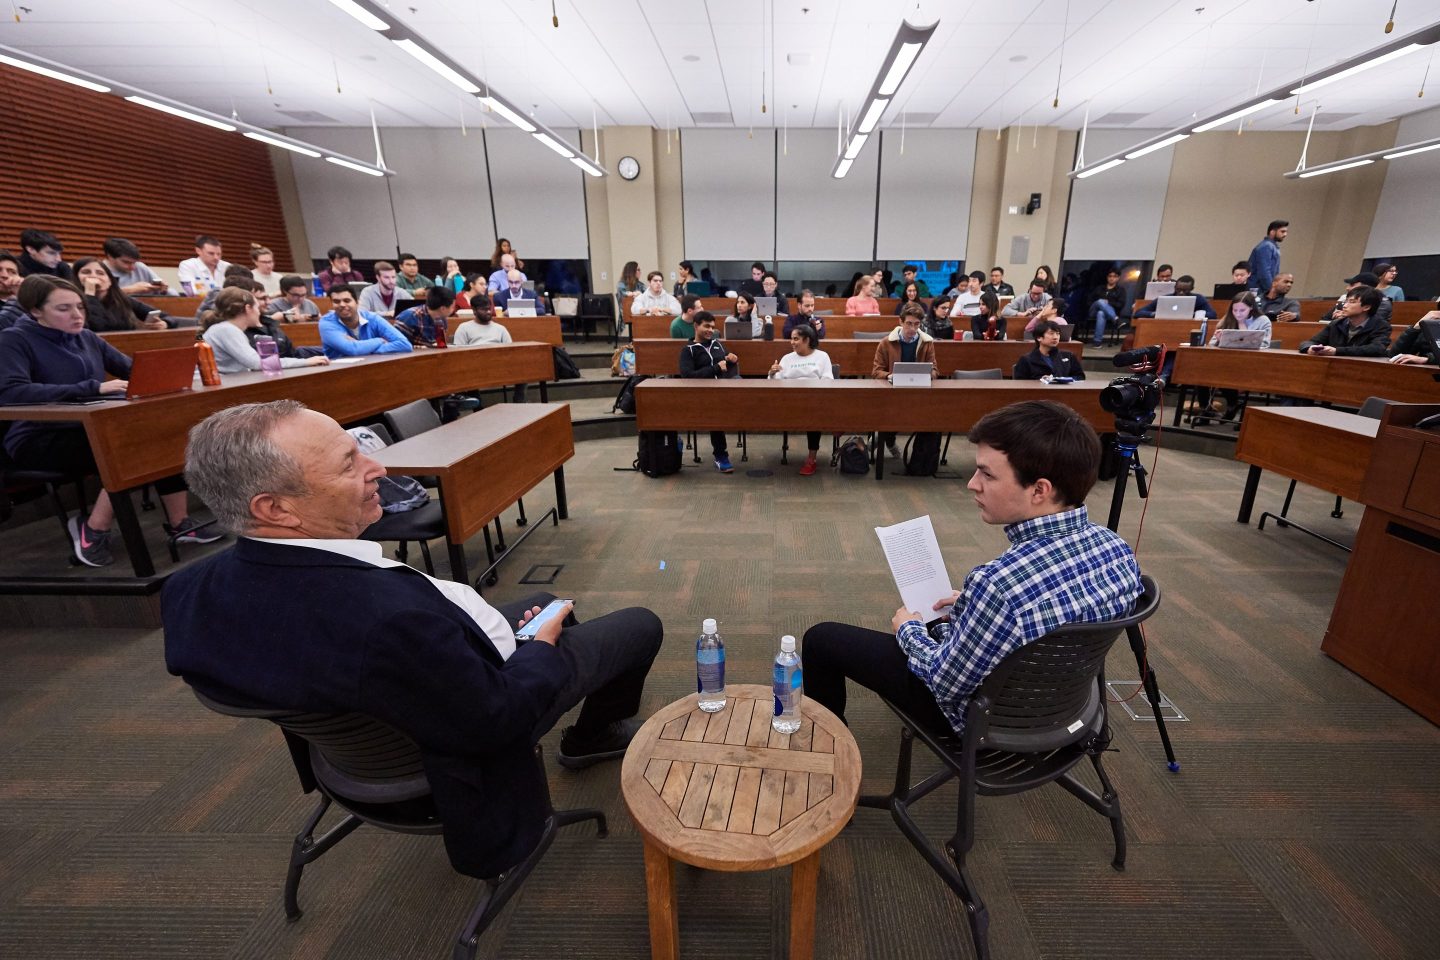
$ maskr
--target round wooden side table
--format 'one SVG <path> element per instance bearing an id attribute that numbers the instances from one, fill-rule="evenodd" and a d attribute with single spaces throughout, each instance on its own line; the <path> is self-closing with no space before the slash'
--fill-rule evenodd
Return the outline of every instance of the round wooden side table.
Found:
<path id="1" fill-rule="evenodd" d="M 812 956 L 820 849 L 848 823 L 856 807 L 861 773 L 859 750 L 847 727 L 830 710 L 808 700 L 803 702 L 801 728 L 788 736 L 771 729 L 772 695 L 768 686 L 728 685 L 726 707 L 712 715 L 699 710 L 695 693 L 663 708 L 646 721 L 629 746 L 622 766 L 622 789 L 627 807 L 644 839 L 652 960 L 676 960 L 679 955 L 678 914 L 673 879 L 674 861 L 721 871 L 756 871 L 792 864 L 790 960 L 807 960 Z"/>

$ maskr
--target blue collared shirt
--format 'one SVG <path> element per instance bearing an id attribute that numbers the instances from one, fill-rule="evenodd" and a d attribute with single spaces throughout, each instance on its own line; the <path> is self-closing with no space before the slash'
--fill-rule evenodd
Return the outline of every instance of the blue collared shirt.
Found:
<path id="1" fill-rule="evenodd" d="M 359 311 L 361 322 L 352 332 L 332 309 L 319 320 L 319 330 L 326 357 L 333 358 L 378 354 L 412 352 L 412 347 L 408 339 L 383 318 L 373 313 Z"/>
<path id="2" fill-rule="evenodd" d="M 1098 622 L 1127 614 L 1141 591 L 1139 568 L 1130 547 L 1116 533 L 1091 523 L 1084 505 L 1076 509 L 1036 518 L 1004 527 L 1012 546 L 997 559 L 971 570 L 950 613 L 950 620 L 939 627 L 940 640 L 932 638 L 919 620 L 906 621 L 897 631 L 897 641 L 907 655 L 909 669 L 928 685 L 956 732 L 963 732 L 968 701 L 995 666 L 1012 652 L 1067 623 Z"/>

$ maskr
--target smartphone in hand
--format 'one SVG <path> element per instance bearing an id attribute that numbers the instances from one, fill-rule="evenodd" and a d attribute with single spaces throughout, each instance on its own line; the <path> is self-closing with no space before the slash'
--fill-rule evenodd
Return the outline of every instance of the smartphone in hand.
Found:
<path id="1" fill-rule="evenodd" d="M 515 631 L 517 639 L 524 641 L 533 640 L 537 632 L 549 621 L 559 616 L 563 616 L 566 606 L 574 603 L 573 598 L 560 598 L 552 601 L 529 621 Z"/>

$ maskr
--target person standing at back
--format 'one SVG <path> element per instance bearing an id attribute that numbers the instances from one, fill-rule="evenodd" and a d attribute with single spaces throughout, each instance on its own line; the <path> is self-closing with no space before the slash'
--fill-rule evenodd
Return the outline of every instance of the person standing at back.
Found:
<path id="1" fill-rule="evenodd" d="M 1281 259 L 1279 246 L 1288 236 L 1289 221 L 1276 219 L 1270 222 L 1267 228 L 1265 237 L 1254 246 L 1246 263 L 1249 273 L 1248 279 L 1240 282 L 1247 282 L 1251 288 L 1259 290 L 1263 294 L 1270 290 L 1275 278 L 1280 272 Z"/>

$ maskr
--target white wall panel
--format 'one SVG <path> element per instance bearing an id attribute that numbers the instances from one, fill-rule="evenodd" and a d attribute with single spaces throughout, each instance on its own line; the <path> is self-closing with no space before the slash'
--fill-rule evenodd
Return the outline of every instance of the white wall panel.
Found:
<path id="1" fill-rule="evenodd" d="M 415 128 L 390 128 L 381 131 L 386 164 L 399 172 L 391 181 L 395 223 L 401 249 L 422 258 L 458 257 L 465 260 L 487 259 L 493 250 L 495 233 L 481 130 L 473 128 L 465 136 L 457 129 Z"/>
<path id="2" fill-rule="evenodd" d="M 1156 255 L 1173 157 L 1173 147 L 1159 150 L 1113 169 L 1073 183 L 1063 253 L 1065 260 L 1115 259 L 1152 260 Z M 1086 135 L 1084 155 L 1094 161 L 1143 141 L 1161 131 L 1093 129 Z"/>
<path id="3" fill-rule="evenodd" d="M 747 130 L 725 129 L 687 129 L 682 131 L 682 184 L 686 258 L 701 260 L 775 260 L 775 139 L 774 130 L 755 130 L 752 139 Z M 792 155 L 796 135 L 791 131 Z M 828 177 L 828 166 L 822 174 Z"/>
<path id="4" fill-rule="evenodd" d="M 495 215 L 494 234 L 486 238 L 486 257 L 493 249 L 495 235 L 507 237 L 522 258 L 589 258 L 584 188 L 585 174 L 531 136 L 516 129 L 491 129 L 486 134 Z M 571 144 L 579 142 L 578 131 L 558 127 L 556 132 Z"/>
<path id="5" fill-rule="evenodd" d="M 396 254 L 397 237 L 386 179 L 348 170 L 325 161 L 296 155 L 292 163 L 310 250 L 294 252 L 297 260 L 316 258 L 323 260 L 327 249 L 337 244 L 346 246 L 358 259 L 391 258 Z M 374 159 L 374 135 L 369 128 L 299 127 L 285 131 L 298 139 L 360 159 Z"/>
<path id="6" fill-rule="evenodd" d="M 1392 257 L 1440 254 L 1440 158 L 1440 151 L 1432 151 L 1391 161 L 1381 161 L 1389 164 L 1365 252 L 1366 257 Z M 1440 109 L 1405 116 L 1400 121 L 1395 144 L 1399 146 L 1440 136 Z M 1342 172 L 1331 176 L 1341 177 L 1347 175 Z"/>
<path id="7" fill-rule="evenodd" d="M 830 176 L 836 160 L 836 133 L 826 129 L 791 129 L 788 134 L 788 149 L 778 159 L 777 236 L 777 260 L 867 260 L 873 257 L 876 215 L 876 178 L 879 150 L 873 136 L 843 179 Z"/>
<path id="8" fill-rule="evenodd" d="M 885 130 L 882 140 L 876 258 L 882 260 L 915 259 L 938 260 L 963 260 L 966 254 L 977 135 L 976 130 L 909 130 L 902 139 L 899 129 Z"/>

